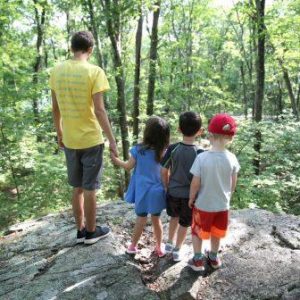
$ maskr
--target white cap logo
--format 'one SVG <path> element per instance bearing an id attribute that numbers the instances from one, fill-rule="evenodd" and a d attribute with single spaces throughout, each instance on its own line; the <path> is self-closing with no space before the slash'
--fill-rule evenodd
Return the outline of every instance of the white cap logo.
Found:
<path id="1" fill-rule="evenodd" d="M 231 128 L 230 124 L 227 124 L 223 126 L 222 129 L 222 130 L 226 131 L 229 131 Z"/>

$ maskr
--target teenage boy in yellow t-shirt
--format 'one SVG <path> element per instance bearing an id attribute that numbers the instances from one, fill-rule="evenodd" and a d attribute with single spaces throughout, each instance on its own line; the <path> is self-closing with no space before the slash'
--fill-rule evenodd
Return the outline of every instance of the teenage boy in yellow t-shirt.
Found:
<path id="1" fill-rule="evenodd" d="M 107 115 L 103 100 L 103 93 L 109 89 L 109 85 L 104 72 L 100 67 L 88 63 L 88 60 L 92 53 L 94 44 L 94 39 L 92 34 L 87 31 L 81 31 L 74 34 L 71 40 L 71 49 L 73 53 L 73 58 L 59 64 L 52 69 L 50 77 L 50 83 L 52 98 L 52 103 L 54 122 L 57 133 L 59 146 L 64 148 L 66 157 L 69 184 L 73 187 L 72 203 L 73 211 L 77 226 L 77 243 L 92 244 L 105 237 L 109 234 L 110 228 L 103 226 L 96 226 L 96 190 L 100 187 L 99 180 L 102 167 L 103 143 L 101 128 L 109 140 L 110 151 L 117 155 L 117 150 L 115 141 Z"/>

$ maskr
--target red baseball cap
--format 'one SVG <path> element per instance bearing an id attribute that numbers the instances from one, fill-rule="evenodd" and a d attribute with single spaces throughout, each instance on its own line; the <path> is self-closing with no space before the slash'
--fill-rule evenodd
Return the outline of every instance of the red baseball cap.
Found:
<path id="1" fill-rule="evenodd" d="M 211 119 L 208 127 L 208 131 L 211 133 L 215 134 L 219 134 L 231 136 L 234 136 L 237 130 L 237 125 L 234 118 L 229 115 L 225 113 L 221 113 L 216 115 Z"/>

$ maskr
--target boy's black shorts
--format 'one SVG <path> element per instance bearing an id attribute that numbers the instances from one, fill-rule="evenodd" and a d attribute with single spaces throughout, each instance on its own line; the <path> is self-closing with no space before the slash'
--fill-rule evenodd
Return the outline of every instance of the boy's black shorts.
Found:
<path id="1" fill-rule="evenodd" d="M 74 187 L 80 187 L 87 190 L 94 190 L 100 188 L 100 177 L 102 170 L 103 154 L 103 150 L 104 144 L 99 145 L 85 149 L 74 149 L 64 148 L 65 152 L 67 167 L 69 184 Z"/>
<path id="2" fill-rule="evenodd" d="M 192 210 L 188 205 L 189 199 L 187 198 L 180 198 L 174 197 L 169 194 L 167 194 L 166 199 L 166 209 L 168 216 L 173 217 L 179 217 L 179 224 L 184 227 L 188 227 L 191 226 L 192 222 Z"/>

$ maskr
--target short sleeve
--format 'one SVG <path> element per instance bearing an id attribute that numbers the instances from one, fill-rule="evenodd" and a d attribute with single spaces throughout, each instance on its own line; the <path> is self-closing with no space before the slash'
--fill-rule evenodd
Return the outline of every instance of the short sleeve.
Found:
<path id="1" fill-rule="evenodd" d="M 92 95 L 93 95 L 97 93 L 106 91 L 110 89 L 110 87 L 106 76 L 104 72 L 101 68 L 97 68 L 97 69 L 93 83 L 92 90 Z"/>
<path id="2" fill-rule="evenodd" d="M 240 165 L 235 155 L 233 155 L 233 175 L 237 174 L 240 170 Z"/>
<path id="3" fill-rule="evenodd" d="M 165 168 L 170 168 L 171 162 L 171 154 L 172 150 L 170 146 L 169 146 L 166 152 L 165 153 L 163 158 L 161 162 L 161 166 Z"/>
<path id="4" fill-rule="evenodd" d="M 201 159 L 200 155 L 198 155 L 195 160 L 190 170 L 190 173 L 194 175 L 194 176 L 201 177 L 200 174 L 201 176 Z"/>
<path id="5" fill-rule="evenodd" d="M 130 151 L 131 156 L 136 160 L 137 159 L 138 151 L 137 146 L 135 146 L 131 148 Z"/>

